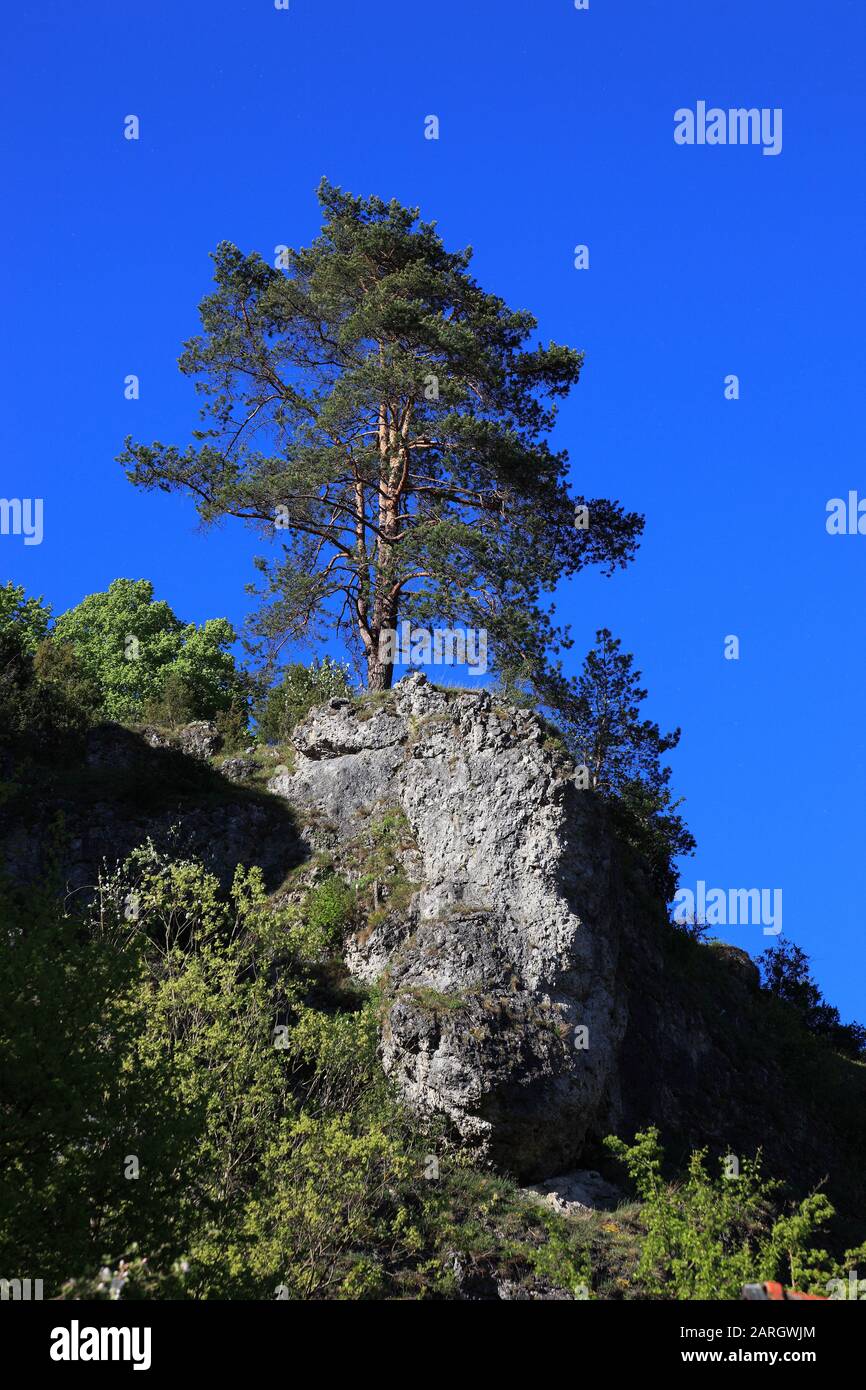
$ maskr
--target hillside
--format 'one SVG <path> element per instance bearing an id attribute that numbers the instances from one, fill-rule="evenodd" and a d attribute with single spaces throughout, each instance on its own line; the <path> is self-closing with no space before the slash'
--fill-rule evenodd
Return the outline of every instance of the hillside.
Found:
<path id="1" fill-rule="evenodd" d="M 746 1162 L 760 1149 L 766 1175 L 782 1180 L 782 1198 L 802 1198 L 819 1186 L 839 1212 L 828 1235 L 834 1249 L 863 1238 L 864 1181 L 859 1161 L 866 1139 L 866 1071 L 808 1033 L 792 1011 L 759 988 L 757 971 L 743 950 L 701 943 L 672 928 L 633 854 L 617 838 L 603 805 L 575 783 L 573 763 L 543 719 L 482 693 L 440 690 L 415 673 L 383 695 L 332 700 L 299 723 L 289 745 L 226 753 L 206 723 L 180 731 L 100 726 L 60 755 L 13 743 L 4 754 L 0 838 L 10 930 L 33 931 L 33 890 L 49 880 L 74 920 L 131 916 L 122 904 L 141 897 L 145 962 L 171 919 L 183 970 L 191 948 L 183 935 L 197 914 L 221 932 L 235 867 L 257 870 L 230 910 L 250 935 L 242 959 L 231 961 L 241 995 L 254 975 L 269 991 L 257 1004 L 290 1038 L 284 1058 L 268 1038 L 269 1094 L 277 1131 L 285 1097 L 292 1097 L 292 1124 L 335 1125 L 362 1148 L 378 1136 L 381 1192 L 363 1195 L 364 1220 L 343 1238 L 335 1282 L 292 1285 L 292 1296 L 574 1297 L 576 1288 L 606 1297 L 640 1296 L 641 1210 L 603 1140 L 658 1127 L 671 1175 L 684 1169 L 694 1148 Z M 135 1210 L 113 1217 L 115 1238 L 97 1258 L 149 1258 L 158 1296 L 184 1296 L 172 1262 L 197 1246 L 200 1271 L 208 1265 L 195 1217 L 168 1231 Z M 259 1296 L 287 1258 L 263 1253 L 274 1235 L 255 1223 L 246 1230 L 258 1253 L 226 1283 L 207 1273 L 209 1296 Z M 309 1222 L 291 1202 L 334 1161 L 327 1130 L 281 1197 L 288 1225 Z M 151 1038 L 140 1080 L 148 1087 L 166 1030 L 150 1017 Z M 78 1263 L 63 1249 L 55 1261 L 58 1277 L 86 1278 L 86 1240 Z M 59 1068 L 63 1031 L 36 1044 L 41 1067 Z M 246 1223 L 262 1202 L 256 1165 L 241 1201 Z M 350 1148 L 337 1163 L 346 1181 L 369 1161 Z M 11 1230 L 19 1233 L 27 1212 L 6 1188 Z M 211 1180 L 195 1167 L 202 1203 L 215 1201 Z M 58 984 L 34 959 L 39 994 Z M 223 982 L 211 1003 L 216 1015 L 234 996 Z M 116 868 L 145 843 L 150 848 L 134 870 Z M 135 1149 L 121 1127 L 110 1146 Z M 213 1057 L 195 1052 L 195 1065 L 214 1071 Z M 245 1048 L 230 1023 L 226 1047 Z M 175 1086 L 175 1056 L 160 1061 Z M 548 1203 L 520 1189 L 540 1184 Z M 22 990 L 13 972 L 6 1003 Z M 609 1185 L 585 1175 L 599 1169 Z"/>

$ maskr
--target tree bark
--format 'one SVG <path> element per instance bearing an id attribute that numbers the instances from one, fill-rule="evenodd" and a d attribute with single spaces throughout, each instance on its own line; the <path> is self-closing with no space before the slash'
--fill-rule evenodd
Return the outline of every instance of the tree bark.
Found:
<path id="1" fill-rule="evenodd" d="M 369 692 L 389 690 L 392 685 L 394 668 L 392 663 L 380 660 L 378 644 L 376 639 L 372 650 L 368 650 L 366 655 L 367 675 L 367 687 Z"/>

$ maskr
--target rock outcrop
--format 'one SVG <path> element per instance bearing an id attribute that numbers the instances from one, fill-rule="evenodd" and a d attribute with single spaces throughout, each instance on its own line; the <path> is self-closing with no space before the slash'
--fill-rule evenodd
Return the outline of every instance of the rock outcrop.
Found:
<path id="1" fill-rule="evenodd" d="M 413 673 L 384 695 L 334 700 L 309 714 L 293 734 L 294 754 L 259 748 L 214 764 L 214 729 L 196 724 L 171 745 L 115 725 L 94 729 L 76 753 L 5 749 L 1 768 L 0 870 L 18 884 L 43 882 L 56 869 L 60 890 L 90 892 L 100 872 L 148 839 L 167 854 L 199 856 L 228 886 L 237 863 L 262 867 L 268 888 L 295 901 L 332 866 L 359 885 L 366 910 L 346 944 L 347 966 L 357 976 L 381 987 L 381 1054 L 385 1068 L 416 1113 L 441 1121 L 452 1138 L 525 1183 L 544 1183 L 552 1202 L 572 1201 L 574 1170 L 605 1168 L 604 1136 L 658 1124 L 675 1167 L 697 1146 L 744 1157 L 762 1149 L 767 1167 L 801 1193 L 820 1182 L 846 1214 L 866 1212 L 861 1156 L 866 1143 L 866 1067 L 843 1059 L 807 1033 L 791 1013 L 760 989 L 755 964 L 739 945 L 702 945 L 672 928 L 632 855 L 612 831 L 604 806 L 576 783 L 572 761 L 544 721 L 530 711 L 505 706 L 490 692 L 443 691 Z"/>
<path id="2" fill-rule="evenodd" d="M 599 1173 L 593 1170 L 580 1170 L 548 1179 L 532 1187 L 524 1189 L 525 1194 L 563 1215 L 585 1215 L 594 1210 L 613 1211 L 623 1201 L 625 1195 L 622 1189 L 603 1179 Z"/>
<path id="3" fill-rule="evenodd" d="M 444 692 L 416 673 L 361 705 L 340 698 L 311 713 L 295 730 L 296 766 L 274 777 L 269 788 L 299 810 L 311 845 L 339 857 L 376 817 L 398 809 L 407 818 L 414 844 L 402 850 L 403 869 L 416 888 L 392 911 L 385 905 L 348 944 L 348 965 L 358 975 L 383 986 L 385 1003 L 381 1049 L 385 1068 L 418 1113 L 444 1117 L 456 1138 L 480 1155 L 532 1183 L 599 1157 L 602 1136 L 658 1122 L 680 1159 L 693 1144 L 746 1155 L 761 1147 L 770 1166 L 802 1190 L 835 1168 L 836 1188 L 853 1200 L 863 1183 L 852 1171 L 854 1137 L 829 1096 L 853 1087 L 862 1143 L 866 1071 L 826 1051 L 786 1057 L 772 1003 L 757 990 L 757 971 L 741 947 L 702 947 L 672 930 L 636 866 L 616 843 L 597 799 L 576 785 L 572 761 L 538 715 L 501 705 L 491 693 Z"/>
<path id="4" fill-rule="evenodd" d="M 618 896 L 610 856 L 592 802 L 576 789 L 568 757 L 554 747 L 541 721 L 528 711 L 498 707 L 491 694 L 444 694 L 416 673 L 399 682 L 390 699 L 365 710 L 341 699 L 313 712 L 296 731 L 297 771 L 274 778 L 271 789 L 330 823 L 340 844 L 350 842 L 377 807 L 400 806 L 412 828 L 423 879 L 406 911 L 386 919 L 350 944 L 349 963 L 356 973 L 370 981 L 386 972 L 389 1003 L 382 1044 L 384 1065 L 419 1112 L 444 1114 L 462 1140 L 489 1157 L 528 1172 L 552 1172 L 582 1147 L 591 1118 L 603 1107 L 627 1018 L 616 992 Z"/>
<path id="5" fill-rule="evenodd" d="M 0 774 L 7 782 L 7 796 L 0 803 L 0 871 L 18 884 L 57 882 L 61 892 L 91 894 L 104 868 L 114 866 L 148 839 L 164 854 L 201 859 L 228 887 L 238 864 L 261 867 L 268 888 L 275 889 L 308 852 L 299 836 L 291 809 L 260 789 L 238 784 L 242 774 L 227 778 L 207 760 L 220 743 L 213 726 L 202 721 L 188 726 L 171 740 L 151 728 L 138 732 L 111 723 L 89 729 L 81 749 L 22 755 L 13 747 Z"/>
<path id="6" fill-rule="evenodd" d="M 141 736 L 151 748 L 175 748 L 189 756 L 205 762 L 221 750 L 223 740 L 213 721 L 197 720 L 182 726 L 176 733 L 169 735 L 152 726 L 146 726 L 141 732 Z"/>

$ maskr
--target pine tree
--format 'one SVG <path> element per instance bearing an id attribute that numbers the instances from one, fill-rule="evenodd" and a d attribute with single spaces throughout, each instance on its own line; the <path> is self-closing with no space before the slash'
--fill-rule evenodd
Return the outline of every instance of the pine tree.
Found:
<path id="1" fill-rule="evenodd" d="M 642 718 L 640 708 L 647 695 L 631 654 L 622 652 L 620 641 L 606 627 L 597 631 L 595 645 L 586 656 L 580 676 L 571 683 L 561 702 L 566 740 L 578 764 L 586 769 L 587 784 L 611 804 L 626 836 L 648 862 L 654 883 L 668 901 L 674 894 L 677 878 L 673 861 L 676 856 L 691 853 L 696 844 L 678 811 L 669 788 L 671 770 L 664 762 L 665 755 L 679 745 L 680 729 L 662 735 L 657 723 Z"/>
<path id="2" fill-rule="evenodd" d="M 323 181 L 318 191 L 325 225 L 309 248 L 282 251 L 277 268 L 225 241 L 214 254 L 216 290 L 199 305 L 203 332 L 186 344 L 179 366 L 203 395 L 202 425 L 187 448 L 127 441 L 121 460 L 136 486 L 193 494 L 203 520 L 242 517 L 283 545 L 279 559 L 260 562 L 266 600 L 255 630 L 272 652 L 287 640 L 335 631 L 364 657 L 371 690 L 390 686 L 393 662 L 381 641 L 403 619 L 425 625 L 462 623 L 486 630 L 499 669 L 536 676 L 559 636 L 538 604 L 541 596 L 589 563 L 610 572 L 633 558 L 643 519 L 609 500 L 572 497 L 567 486 L 567 456 L 547 443 L 559 400 L 578 382 L 583 358 L 574 348 L 528 344 L 537 321 L 480 288 L 469 272 L 472 250 L 447 251 L 434 225 L 395 201 L 357 198 Z M 575 526 L 575 507 L 587 508 Z"/>

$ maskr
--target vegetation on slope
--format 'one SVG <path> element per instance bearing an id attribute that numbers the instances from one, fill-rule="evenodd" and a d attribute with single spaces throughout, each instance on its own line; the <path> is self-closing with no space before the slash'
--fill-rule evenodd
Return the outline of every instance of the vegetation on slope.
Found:
<path id="1" fill-rule="evenodd" d="M 780 1277 L 816 1288 L 832 1275 L 834 1262 L 811 1245 L 833 1211 L 819 1195 L 780 1217 L 772 1211 L 773 1190 L 750 1164 L 739 1181 L 710 1180 L 696 1155 L 684 1185 L 661 1182 L 657 1135 L 640 1135 L 632 1147 L 614 1141 L 635 1182 L 640 1205 L 569 1220 L 532 1201 L 501 1176 L 469 1167 L 442 1134 L 405 1114 L 376 1062 L 377 996 L 350 979 L 341 960 L 344 934 L 358 925 L 358 895 L 327 874 L 307 890 L 300 904 L 276 906 L 256 871 L 239 871 L 229 897 L 199 864 L 162 858 L 147 845 L 107 880 L 86 914 L 63 913 L 52 899 L 6 893 L 0 987 L 4 1072 L 0 1150 L 0 1254 L 5 1263 L 39 1271 L 52 1293 L 74 1298 L 123 1291 L 125 1297 L 234 1298 L 342 1298 L 567 1297 L 730 1297 L 745 1277 Z"/>
<path id="2" fill-rule="evenodd" d="M 833 1237 L 834 1257 L 814 1247 L 833 1215 L 823 1194 L 792 1204 L 748 1162 L 739 1181 L 709 1177 L 702 1155 L 694 1155 L 684 1178 L 662 1177 L 657 1134 L 612 1143 L 630 1175 L 636 1195 L 615 1212 L 562 1217 L 497 1174 L 472 1167 L 437 1126 L 423 1126 L 400 1106 L 377 1062 L 378 995 L 350 978 L 343 960 L 344 939 L 402 903 L 411 890 L 392 863 L 406 830 L 397 813 L 388 813 L 343 857 L 348 883 L 321 861 L 296 872 L 285 891 L 269 895 L 259 870 L 238 870 L 229 894 L 202 864 L 144 846 L 104 879 L 92 903 L 63 902 L 59 883 L 40 890 L 3 884 L 0 966 L 0 1121 L 0 1264 L 39 1271 L 52 1295 L 205 1298 L 409 1298 L 733 1296 L 744 1277 L 777 1277 L 822 1291 L 841 1257 L 843 1270 L 866 1255 Z M 121 767 L 86 765 L 80 739 L 105 710 L 106 693 L 126 669 L 101 671 L 79 658 L 79 639 L 59 638 L 45 606 L 9 585 L 0 592 L 0 691 L 5 808 L 21 811 L 52 789 L 73 804 L 133 799 L 139 808 L 266 795 L 255 783 L 248 793 L 218 776 L 219 759 L 200 764 L 168 749 L 154 751 L 150 785 Z M 804 1061 L 804 1086 L 846 1086 L 837 1021 L 814 989 L 803 954 L 786 950 L 769 972 L 760 1007 L 776 1011 L 778 1037 Z M 637 720 L 633 672 L 613 655 L 622 700 L 606 702 L 607 718 L 592 747 L 618 755 L 611 766 L 626 779 L 647 760 L 653 780 L 666 738 Z M 354 697 L 339 666 L 292 667 L 259 707 L 260 728 L 283 740 L 310 706 L 335 694 Z M 699 994 L 710 964 L 704 949 L 679 933 L 672 941 Z M 172 662 L 148 695 L 171 721 Z M 224 680 L 225 711 L 244 682 Z M 274 763 L 259 742 L 260 784 Z M 182 718 L 214 708 L 192 701 Z"/>

